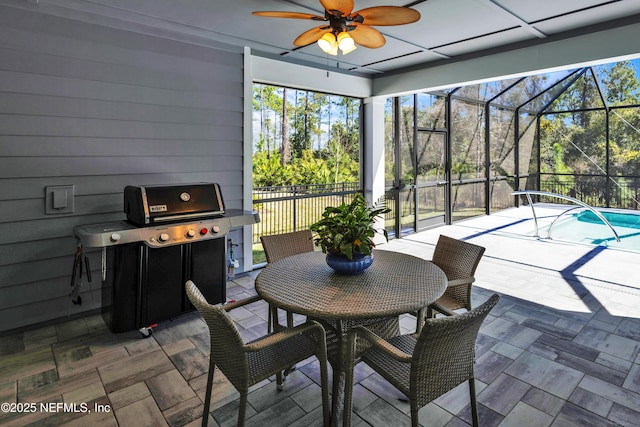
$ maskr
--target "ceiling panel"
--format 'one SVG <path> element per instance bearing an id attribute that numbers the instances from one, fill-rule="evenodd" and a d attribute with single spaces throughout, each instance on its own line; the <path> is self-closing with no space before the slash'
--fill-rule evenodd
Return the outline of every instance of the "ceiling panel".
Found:
<path id="1" fill-rule="evenodd" d="M 450 57 L 454 57 L 459 55 L 470 54 L 477 51 L 502 46 L 506 44 L 515 43 L 531 39 L 532 37 L 531 33 L 524 29 L 519 28 L 514 29 L 473 39 L 462 41 L 451 45 L 438 48 L 437 51 Z"/>
<path id="2" fill-rule="evenodd" d="M 401 27 L 389 27 L 389 33 L 399 36 L 403 34 L 405 39 L 426 47 L 431 47 L 449 44 L 453 42 L 503 30 L 514 26 L 514 22 L 509 19 L 502 14 L 496 13 L 494 9 L 478 1 L 467 1 L 459 2 L 447 0 L 430 0 L 415 7 L 421 13 L 422 17 L 417 23 Z"/>
<path id="3" fill-rule="evenodd" d="M 116 21 L 123 22 L 122 28 L 129 29 L 138 22 L 146 33 L 156 29 L 158 34 L 211 45 L 216 42 L 249 47 L 258 54 L 274 55 L 283 60 L 332 68 L 352 69 L 374 75 L 424 63 L 448 61 L 462 55 L 479 55 L 490 49 L 502 46 L 518 47 L 518 43 L 543 43 L 551 39 L 545 37 L 564 31 L 580 29 L 590 25 L 630 16 L 640 23 L 640 0 L 538 0 L 534 1 L 512 0 L 429 0 L 422 1 L 396 0 L 355 0 L 355 10 L 382 5 L 403 6 L 410 4 L 422 14 L 419 21 L 408 25 L 377 27 L 386 37 L 387 43 L 379 49 L 359 48 L 346 56 L 327 58 L 315 43 L 302 48 L 293 47 L 293 40 L 301 33 L 322 23 L 310 20 L 257 17 L 250 13 L 257 10 L 287 11 L 324 14 L 319 0 L 46 0 L 31 1 L 0 0 L 14 7 L 36 8 L 42 12 L 64 17 L 66 10 L 69 18 L 100 22 L 111 25 Z"/>

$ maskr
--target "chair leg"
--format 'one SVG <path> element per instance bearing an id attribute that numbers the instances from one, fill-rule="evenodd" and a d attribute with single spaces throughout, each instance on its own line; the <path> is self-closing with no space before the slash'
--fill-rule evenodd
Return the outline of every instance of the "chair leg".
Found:
<path id="1" fill-rule="evenodd" d="M 472 302 L 472 287 L 470 284 L 467 288 L 465 307 L 468 311 L 471 311 L 472 309 L 471 300 Z"/>
<path id="2" fill-rule="evenodd" d="M 240 394 L 239 409 L 238 416 L 238 421 L 237 426 L 239 427 L 243 427 L 245 423 L 246 411 L 247 399 L 248 391 L 245 391 L 241 393 Z"/>
<path id="3" fill-rule="evenodd" d="M 427 307 L 426 312 L 426 318 L 431 318 L 435 317 L 434 315 L 434 311 L 431 307 Z"/>
<path id="4" fill-rule="evenodd" d="M 269 316 L 270 322 L 270 326 L 268 326 L 268 332 L 277 332 L 280 328 L 278 316 L 278 310 L 276 306 L 270 305 L 270 312 Z"/>
<path id="5" fill-rule="evenodd" d="M 418 414 L 419 408 L 418 409 L 414 402 L 412 402 L 411 405 L 411 411 L 410 409 L 411 417 L 411 421 L 412 427 L 419 427 L 419 418 Z"/>
<path id="6" fill-rule="evenodd" d="M 289 328 L 293 328 L 294 326 L 293 313 L 292 313 L 288 311 L 286 313 L 287 323 L 287 327 Z M 284 374 L 285 379 L 290 373 L 292 371 L 296 370 L 296 364 L 295 364 L 285 370 Z M 283 388 L 279 388 L 280 391 Z"/>
<path id="7" fill-rule="evenodd" d="M 355 366 L 355 350 L 357 338 L 357 335 L 352 333 L 348 335 L 346 342 L 347 348 L 345 349 L 346 353 L 346 371 L 344 389 L 343 427 L 348 427 L 350 426 L 353 401 L 352 397 L 353 393 L 354 372 Z M 337 393 L 335 386 L 336 379 L 334 374 L 334 393 Z"/>
<path id="8" fill-rule="evenodd" d="M 321 391 L 322 395 L 323 415 L 323 426 L 329 426 L 331 421 L 331 407 L 328 386 L 328 363 L 326 359 L 320 360 L 321 378 Z M 321 346 L 321 354 L 326 358 L 326 346 Z M 323 359 L 323 356 L 319 357 Z"/>
<path id="9" fill-rule="evenodd" d="M 276 374 L 276 378 L 277 388 L 278 391 L 282 391 L 284 388 L 283 384 L 284 382 L 284 378 L 286 378 L 286 372 L 285 372 L 284 376 L 282 371 L 278 371 Z"/>
<path id="10" fill-rule="evenodd" d="M 471 403 L 472 420 L 472 424 L 474 427 L 478 427 L 479 423 L 478 420 L 478 414 L 476 397 L 475 386 L 475 379 L 472 377 L 469 381 L 469 388 Z"/>
<path id="11" fill-rule="evenodd" d="M 286 313 L 287 319 L 287 327 L 292 328 L 294 327 L 293 313 L 287 311 Z"/>
<path id="12" fill-rule="evenodd" d="M 203 427 L 207 427 L 208 423 L 209 411 L 211 401 L 212 389 L 214 375 L 215 365 L 211 359 L 210 360 L 209 369 L 207 381 L 205 399 L 204 403 L 202 423 L 201 426 Z"/>
<path id="13" fill-rule="evenodd" d="M 416 330 L 415 332 L 416 336 L 419 336 L 421 332 L 424 325 L 426 312 L 429 309 L 425 308 L 421 308 L 416 314 Z"/>

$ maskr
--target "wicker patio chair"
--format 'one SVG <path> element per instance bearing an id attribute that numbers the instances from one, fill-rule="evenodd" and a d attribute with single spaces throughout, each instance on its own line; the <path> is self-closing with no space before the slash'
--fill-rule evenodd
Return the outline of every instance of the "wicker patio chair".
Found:
<path id="1" fill-rule="evenodd" d="M 461 309 L 471 310 L 471 298 L 472 284 L 475 280 L 475 271 L 485 251 L 484 247 L 443 235 L 440 235 L 433 255 L 432 262 L 442 269 L 447 277 L 448 283 L 444 294 L 435 302 L 426 308 L 426 317 L 423 309 L 418 315 L 416 333 L 419 333 L 424 317 L 431 318 L 438 312 L 447 315 L 452 315 L 454 310 Z"/>
<path id="2" fill-rule="evenodd" d="M 353 355 L 356 341 L 367 340 L 372 346 L 362 354 L 361 359 L 401 392 L 408 397 L 410 402 L 412 426 L 418 427 L 418 410 L 433 400 L 464 382 L 468 380 L 470 395 L 473 426 L 478 426 L 474 371 L 476 338 L 482 323 L 499 299 L 499 295 L 494 294 L 483 304 L 475 309 L 459 315 L 427 319 L 418 339 L 413 334 L 397 336 L 387 340 L 382 339 L 364 327 L 356 327 L 349 334 L 349 359 L 352 364 L 347 371 L 345 390 L 345 411 L 343 417 L 345 427 L 350 426 L 353 386 Z"/>
<path id="3" fill-rule="evenodd" d="M 314 251 L 314 244 L 312 238 L 312 232 L 308 229 L 274 235 L 262 236 L 260 238 L 266 257 L 268 264 L 287 257 L 301 253 Z M 269 333 L 277 321 L 276 309 L 270 305 L 268 323 Z M 287 327 L 293 327 L 293 314 L 287 311 Z"/>
<path id="4" fill-rule="evenodd" d="M 277 387 L 281 391 L 283 381 L 282 372 L 298 362 L 315 355 L 320 363 L 323 414 L 324 426 L 329 425 L 330 417 L 325 331 L 317 322 L 308 322 L 293 328 L 287 328 L 247 343 L 243 341 L 233 321 L 227 312 L 233 309 L 257 301 L 255 297 L 222 306 L 209 305 L 193 281 L 187 281 L 185 285 L 187 296 L 200 313 L 207 324 L 210 334 L 210 360 L 203 414 L 202 426 L 207 427 L 212 390 L 214 372 L 216 365 L 240 394 L 240 401 L 238 419 L 238 426 L 244 426 L 247 399 L 249 387 L 276 374 Z"/>
<path id="5" fill-rule="evenodd" d="M 314 251 L 314 244 L 312 238 L 312 232 L 308 229 L 297 231 L 260 237 L 266 256 L 267 262 L 271 263 L 284 258 L 301 253 Z"/>

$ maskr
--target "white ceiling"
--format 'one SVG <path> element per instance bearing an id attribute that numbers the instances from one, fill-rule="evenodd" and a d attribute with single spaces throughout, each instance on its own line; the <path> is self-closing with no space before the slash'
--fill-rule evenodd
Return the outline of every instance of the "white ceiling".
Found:
<path id="1" fill-rule="evenodd" d="M 335 67 L 360 75 L 377 75 L 418 66 L 426 67 L 499 51 L 509 50 L 573 36 L 592 33 L 604 29 L 640 22 L 640 0 L 439 0 L 355 0 L 355 10 L 380 5 L 409 6 L 420 12 L 422 18 L 416 23 L 399 26 L 377 27 L 384 35 L 387 41 L 383 47 L 375 49 L 361 47 L 345 56 L 328 57 L 314 44 L 296 49 L 292 42 L 301 33 L 320 24 L 310 20 L 270 18 L 253 16 L 251 12 L 257 10 L 302 12 L 323 15 L 323 9 L 318 0 L 28 0 L 32 7 L 46 13 L 142 31 L 159 33 L 169 37 L 186 38 L 199 43 L 250 47 L 255 54 L 324 68 Z"/>

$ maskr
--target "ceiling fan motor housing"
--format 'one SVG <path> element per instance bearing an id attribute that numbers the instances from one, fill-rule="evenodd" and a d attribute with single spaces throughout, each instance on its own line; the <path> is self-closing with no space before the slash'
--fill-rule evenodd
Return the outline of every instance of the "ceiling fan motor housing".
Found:
<path id="1" fill-rule="evenodd" d="M 379 25 L 383 26 L 408 24 L 420 20 L 420 13 L 408 7 L 396 6 L 375 6 L 353 12 L 354 0 L 319 0 L 324 9 L 324 16 L 298 12 L 287 12 L 275 11 L 253 12 L 254 15 L 278 18 L 309 19 L 317 21 L 328 21 L 328 25 L 319 26 L 306 31 L 297 37 L 294 41 L 294 46 L 305 46 L 319 41 L 330 33 L 337 39 L 340 34 L 350 32 L 349 37 L 345 34 L 340 38 L 352 38 L 354 43 L 369 48 L 380 48 L 387 42 L 381 32 L 372 27 Z M 356 48 L 348 47 L 348 52 Z"/>

